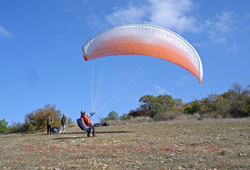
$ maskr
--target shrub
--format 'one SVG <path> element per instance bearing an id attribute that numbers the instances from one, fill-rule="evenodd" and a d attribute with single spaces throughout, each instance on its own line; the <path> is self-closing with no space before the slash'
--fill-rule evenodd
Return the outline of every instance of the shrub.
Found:
<path id="1" fill-rule="evenodd" d="M 181 113 L 183 112 L 177 111 L 169 111 L 165 112 L 156 114 L 153 118 L 154 121 L 163 121 L 175 119 L 178 117 L 180 117 L 185 114 Z"/>
<path id="2" fill-rule="evenodd" d="M 60 127 L 61 121 L 61 111 L 56 109 L 56 106 L 54 105 L 45 105 L 43 108 L 39 109 L 36 110 L 30 113 L 25 116 L 25 120 L 24 127 L 25 131 L 29 132 L 32 131 L 37 131 L 37 130 L 41 131 L 45 131 L 47 127 L 47 119 L 49 115 L 50 115 L 53 121 L 52 124 L 52 126 L 56 126 Z"/>
<path id="3" fill-rule="evenodd" d="M 1 119 L 3 120 L 0 120 L 0 133 L 7 133 L 8 131 L 8 122 L 4 120 L 6 119 Z"/>
<path id="4" fill-rule="evenodd" d="M 190 106 L 189 104 L 184 110 L 185 113 L 192 114 L 199 112 L 201 109 L 201 105 L 200 101 L 196 100 L 192 102 Z"/>
<path id="5" fill-rule="evenodd" d="M 193 111 L 191 106 L 187 106 L 184 110 L 185 113 L 189 114 L 193 114 Z"/>
<path id="6" fill-rule="evenodd" d="M 150 116 L 151 114 L 151 112 L 149 108 L 145 105 L 141 105 L 140 107 L 135 110 L 130 110 L 130 112 L 128 114 L 129 117 L 133 117 L 133 118 L 137 117 L 141 117 Z"/>
<path id="7" fill-rule="evenodd" d="M 68 122 L 67 120 L 68 125 L 74 124 L 71 118 L 68 118 Z"/>
<path id="8" fill-rule="evenodd" d="M 9 128 L 9 132 L 12 133 L 17 133 L 24 132 L 25 131 L 24 126 L 24 124 L 19 122 L 14 122 Z"/>
<path id="9" fill-rule="evenodd" d="M 130 120 L 132 118 L 127 114 L 123 114 L 122 117 L 121 115 L 119 119 L 122 120 Z"/>
<path id="10" fill-rule="evenodd" d="M 119 117 L 117 112 L 113 111 L 111 111 L 108 115 L 106 119 L 109 120 L 118 120 Z"/>

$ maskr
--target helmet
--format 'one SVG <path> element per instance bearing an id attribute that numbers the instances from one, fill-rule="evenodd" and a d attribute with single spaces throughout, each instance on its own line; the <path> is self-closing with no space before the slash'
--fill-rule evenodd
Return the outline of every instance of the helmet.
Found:
<path id="1" fill-rule="evenodd" d="M 85 110 L 81 110 L 81 112 L 80 113 L 85 115 Z"/>

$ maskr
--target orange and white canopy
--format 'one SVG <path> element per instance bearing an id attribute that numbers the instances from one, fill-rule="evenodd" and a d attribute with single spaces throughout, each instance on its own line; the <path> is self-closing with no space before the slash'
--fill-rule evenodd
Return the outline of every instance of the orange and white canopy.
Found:
<path id="1" fill-rule="evenodd" d="M 83 47 L 84 58 L 86 61 L 89 60 L 107 56 L 122 55 L 143 55 L 155 57 L 172 62 L 182 67 L 187 70 L 191 73 L 198 78 L 200 84 L 203 79 L 203 70 L 201 61 L 199 56 L 195 49 L 192 46 L 192 45 L 179 35 L 171 31 L 164 28 L 150 25 L 142 25 L 134 24 L 132 25 L 128 25 L 116 27 L 101 33 L 90 39 Z"/>

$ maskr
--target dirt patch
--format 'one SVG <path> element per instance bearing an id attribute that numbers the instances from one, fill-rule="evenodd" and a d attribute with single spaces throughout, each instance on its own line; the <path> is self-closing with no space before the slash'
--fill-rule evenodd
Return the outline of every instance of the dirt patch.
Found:
<path id="1" fill-rule="evenodd" d="M 87 138 L 86 134 L 77 127 L 67 128 L 67 133 L 48 135 L 43 133 L 29 134 L 9 134 L 0 136 L 0 169 L 103 169 L 250 169 L 250 119 L 222 119 L 220 120 L 205 120 L 201 121 L 195 120 L 162 122 L 155 123 L 153 122 L 104 127 L 99 127 L 96 129 L 97 133 L 97 137 L 93 137 Z"/>

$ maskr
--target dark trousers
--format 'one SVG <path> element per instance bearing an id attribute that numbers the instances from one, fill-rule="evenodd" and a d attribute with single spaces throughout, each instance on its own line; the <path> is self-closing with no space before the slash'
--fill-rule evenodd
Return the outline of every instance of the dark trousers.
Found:
<path id="1" fill-rule="evenodd" d="M 94 137 L 95 135 L 95 130 L 94 126 L 91 126 L 89 131 L 87 131 L 87 135 L 89 138 L 91 131 L 92 128 L 92 133 Z"/>
<path id="2" fill-rule="evenodd" d="M 47 134 L 50 133 L 51 133 L 51 125 L 47 125 Z"/>

